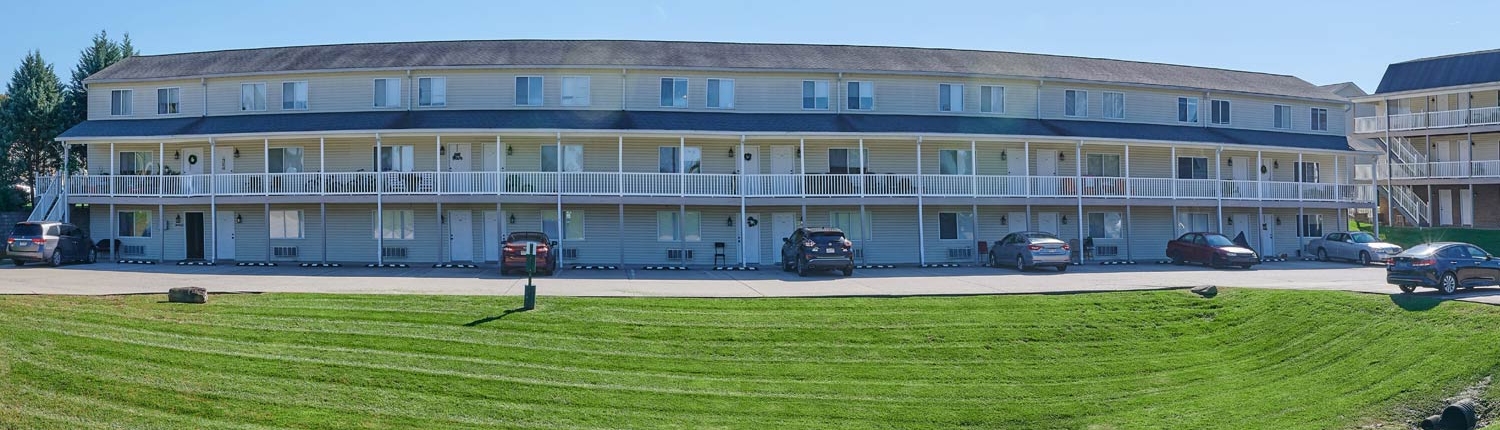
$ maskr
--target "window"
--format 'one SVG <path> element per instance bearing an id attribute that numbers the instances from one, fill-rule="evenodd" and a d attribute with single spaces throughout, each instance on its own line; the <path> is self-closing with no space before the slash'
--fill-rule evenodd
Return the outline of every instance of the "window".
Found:
<path id="1" fill-rule="evenodd" d="M 1113 119 L 1124 119 L 1125 113 L 1124 93 L 1118 92 L 1103 92 L 1103 117 Z"/>
<path id="2" fill-rule="evenodd" d="M 1211 100 L 1211 122 L 1214 124 L 1230 124 L 1230 101 L 1226 100 Z"/>
<path id="3" fill-rule="evenodd" d="M 963 112 L 963 85 L 959 84 L 939 84 L 939 110 L 943 112 Z"/>
<path id="4" fill-rule="evenodd" d="M 1198 123 L 1198 107 L 1199 99 L 1195 97 L 1178 97 L 1178 122 Z"/>
<path id="5" fill-rule="evenodd" d="M 414 169 L 414 148 L 410 145 L 399 145 L 395 146 L 382 146 L 378 148 L 379 152 L 376 155 L 377 160 L 375 164 L 379 165 L 379 171 L 390 171 L 409 172 Z M 300 147 L 299 150 L 299 159 L 298 163 L 300 167 Z"/>
<path id="6" fill-rule="evenodd" d="M 378 108 L 383 107 L 401 107 L 400 86 L 399 79 L 391 78 L 374 79 L 374 88 L 373 92 L 374 96 L 373 102 L 373 106 Z"/>
<path id="7" fill-rule="evenodd" d="M 869 82 L 852 81 L 847 84 L 847 109 L 852 110 L 873 110 L 873 83 Z"/>
<path id="8" fill-rule="evenodd" d="M 973 164 L 972 152 L 969 150 L 954 150 L 947 149 L 939 151 L 940 169 L 940 174 L 945 175 L 969 175 L 973 174 Z"/>
<path id="9" fill-rule="evenodd" d="M 303 147 L 281 147 L 281 148 L 269 148 L 269 171 L 272 173 L 299 173 L 303 171 Z M 409 145 L 405 148 L 412 148 Z"/>
<path id="10" fill-rule="evenodd" d="M 868 149 L 865 149 L 864 157 L 861 157 L 858 149 L 838 148 L 831 148 L 829 151 L 829 174 L 860 174 L 865 166 L 864 162 L 868 156 Z"/>
<path id="11" fill-rule="evenodd" d="M 1273 123 L 1274 128 L 1283 129 L 1287 129 L 1291 128 L 1291 106 L 1285 105 L 1273 105 L 1274 120 Z"/>
<path id="12" fill-rule="evenodd" d="M 152 236 L 151 227 L 151 211 L 138 210 L 136 211 L 122 211 L 118 212 L 118 228 L 120 237 L 128 237 L 143 238 Z"/>
<path id="13" fill-rule="evenodd" d="M 562 77 L 562 95 L 561 104 L 564 106 L 589 106 L 591 103 L 590 90 L 591 92 L 591 77 L 584 76 L 580 77 Z"/>
<path id="14" fill-rule="evenodd" d="M 380 214 L 378 229 L 374 233 L 377 238 L 389 240 L 415 240 L 415 226 L 414 211 L 410 210 L 382 210 Z"/>
<path id="15" fill-rule="evenodd" d="M 1294 182 L 1313 183 L 1319 182 L 1320 177 L 1319 164 L 1315 162 L 1294 162 Z"/>
<path id="16" fill-rule="evenodd" d="M 146 175 L 153 174 L 156 166 L 155 159 L 152 152 L 146 151 L 123 151 L 119 153 L 119 169 L 118 174 L 123 175 Z"/>
<path id="17" fill-rule="evenodd" d="M 1005 88 L 1001 86 L 980 86 L 980 111 L 984 113 L 1003 113 L 1005 110 Z"/>
<path id="18" fill-rule="evenodd" d="M 133 90 L 111 90 L 111 115 L 116 116 L 127 116 L 132 114 L 132 106 Z"/>
<path id="19" fill-rule="evenodd" d="M 1086 154 L 1086 172 L 1085 176 L 1096 177 L 1120 177 L 1120 155 L 1116 154 Z"/>
<path id="20" fill-rule="evenodd" d="M 829 81 L 823 80 L 807 80 L 803 82 L 803 89 L 802 93 L 803 101 L 803 109 L 812 110 L 827 110 L 829 107 Z"/>
<path id="21" fill-rule="evenodd" d="M 582 167 L 583 147 L 580 145 L 563 145 L 563 157 L 561 167 L 561 171 L 566 172 L 582 172 Z M 559 170 L 558 158 L 556 145 L 548 145 L 541 147 L 541 171 L 548 172 L 554 172 Z"/>
<path id="22" fill-rule="evenodd" d="M 562 211 L 564 230 L 559 234 L 557 218 L 559 214 L 554 210 L 543 210 L 541 214 L 543 233 L 547 234 L 549 238 L 556 240 L 584 240 L 583 211 L 576 211 L 568 210 Z"/>
<path id="23" fill-rule="evenodd" d="M 520 106 L 541 106 L 544 104 L 543 97 L 543 77 L 537 76 L 517 76 L 515 79 L 515 105 Z"/>
<path id="24" fill-rule="evenodd" d="M 659 148 L 659 173 L 702 173 L 701 168 L 701 147 L 687 147 L 663 146 Z M 681 150 L 681 156 L 679 156 L 679 150 Z"/>
<path id="25" fill-rule="evenodd" d="M 425 107 L 441 107 L 446 106 L 446 77 L 426 77 L 424 78 L 418 78 L 418 106 Z"/>
<path id="26" fill-rule="evenodd" d="M 1323 236 L 1322 229 L 1322 214 L 1308 214 L 1299 216 L 1298 229 L 1298 237 L 1319 237 Z"/>
<path id="27" fill-rule="evenodd" d="M 1208 179 L 1208 163 L 1206 157 L 1178 157 L 1178 166 L 1177 179 Z"/>
<path id="28" fill-rule="evenodd" d="M 163 88 L 157 90 L 157 114 L 176 114 L 180 113 L 180 92 L 179 88 Z"/>
<path id="29" fill-rule="evenodd" d="M 241 111 L 263 111 L 267 109 L 266 104 L 266 83 L 247 83 L 241 85 Z"/>
<path id="30" fill-rule="evenodd" d="M 733 79 L 707 79 L 706 99 L 706 106 L 710 108 L 715 108 L 732 109 L 734 106 L 735 82 Z"/>
<path id="31" fill-rule="evenodd" d="M 1087 92 L 1076 90 L 1065 90 L 1065 97 L 1064 115 L 1071 117 L 1083 117 L 1087 115 Z"/>
<path id="32" fill-rule="evenodd" d="M 304 110 L 308 109 L 308 83 L 304 81 L 296 82 L 284 82 L 282 85 L 282 110 Z"/>
<path id="33" fill-rule="evenodd" d="M 683 108 L 688 106 L 688 79 L 684 78 L 661 78 L 660 83 L 660 107 L 674 107 Z"/>
<path id="34" fill-rule="evenodd" d="M 861 212 L 830 212 L 830 225 L 841 230 L 845 233 L 845 237 L 852 241 L 856 241 L 865 239 L 865 232 L 869 230 L 870 225 L 868 219 L 861 220 Z"/>
<path id="35" fill-rule="evenodd" d="M 269 226 L 270 230 L 269 237 L 272 239 L 302 239 L 304 235 L 302 222 L 304 213 L 300 210 L 274 210 L 269 212 Z"/>
<path id="36" fill-rule="evenodd" d="M 1328 131 L 1327 109 L 1319 108 L 1311 108 L 1311 119 L 1310 126 L 1312 130 L 1319 131 Z"/>
<path id="37" fill-rule="evenodd" d="M 1192 232 L 1213 231 L 1214 229 L 1210 224 L 1211 216 L 1207 213 L 1199 213 L 1181 212 L 1178 214 L 1177 227 L 1179 232 Z M 1201 235 L 1196 235 L 1195 242 L 1202 243 L 1207 243 Z"/>
<path id="38" fill-rule="evenodd" d="M 701 241 L 701 213 L 693 211 L 682 213 L 675 211 L 657 211 L 658 241 L 684 241 L 694 242 Z M 679 224 L 680 216 L 687 222 Z"/>
<path id="39" fill-rule="evenodd" d="M 1119 212 L 1094 212 L 1088 214 L 1088 225 L 1089 237 L 1094 238 L 1119 239 L 1123 239 L 1123 226 L 1121 216 Z"/>
<path id="40" fill-rule="evenodd" d="M 971 213 L 939 212 L 940 235 L 939 240 L 973 240 L 973 218 Z"/>

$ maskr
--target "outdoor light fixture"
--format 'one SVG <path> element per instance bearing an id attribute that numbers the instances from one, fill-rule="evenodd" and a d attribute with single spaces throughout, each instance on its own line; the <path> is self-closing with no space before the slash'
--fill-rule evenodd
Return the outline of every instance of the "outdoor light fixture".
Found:
<path id="1" fill-rule="evenodd" d="M 233 157 L 237 159 L 241 157 L 241 153 L 239 149 L 240 148 L 235 148 L 233 153 Z"/>
<path id="2" fill-rule="evenodd" d="M 999 158 L 1003 161 L 1009 160 L 1008 159 L 1008 158 L 1006 150 L 1002 150 L 1001 157 Z"/>
<path id="3" fill-rule="evenodd" d="M 1065 161 L 1065 153 L 1061 152 L 1058 153 L 1059 156 L 1058 157 L 1059 161 Z"/>
<path id="4" fill-rule="evenodd" d="M 1282 225 L 1282 222 L 1278 215 L 1276 218 L 1275 216 L 1275 224 L 1278 226 Z"/>
<path id="5" fill-rule="evenodd" d="M 1008 220 L 1006 215 L 1002 215 L 1000 219 L 1000 225 L 1008 225 Z"/>
<path id="6" fill-rule="evenodd" d="M 1275 169 L 1279 169 L 1279 161 L 1275 160 L 1273 160 L 1273 168 Z"/>
<path id="7" fill-rule="evenodd" d="M 446 224 L 446 215 L 440 215 L 440 223 L 442 224 Z"/>
<path id="8" fill-rule="evenodd" d="M 513 147 L 509 145 L 507 145 L 506 148 L 506 155 L 513 155 Z"/>
<path id="9" fill-rule="evenodd" d="M 733 218 L 734 217 L 727 217 L 726 220 L 726 226 L 731 227 L 734 225 Z"/>
<path id="10" fill-rule="evenodd" d="M 508 223 L 511 224 L 515 224 L 516 222 L 516 218 L 514 214 L 510 214 L 508 217 Z"/>
<path id="11" fill-rule="evenodd" d="M 1233 158 L 1229 158 L 1227 161 L 1227 165 L 1230 167 L 1233 167 Z"/>
<path id="12" fill-rule="evenodd" d="M 239 224 L 243 223 L 243 219 L 242 215 L 238 214 L 236 214 L 235 219 L 235 224 Z"/>
<path id="13" fill-rule="evenodd" d="M 174 150 L 174 160 L 179 160 L 181 156 L 180 154 L 180 150 Z"/>
<path id="14" fill-rule="evenodd" d="M 732 147 L 730 147 L 727 152 L 729 158 L 733 158 L 735 154 L 734 148 Z"/>
<path id="15" fill-rule="evenodd" d="M 1065 215 L 1061 217 L 1061 223 L 1064 225 L 1068 225 L 1068 217 Z"/>
<path id="16" fill-rule="evenodd" d="M 799 158 L 803 157 L 802 156 L 802 152 L 801 148 L 798 148 L 796 151 L 796 156 Z"/>
<path id="17" fill-rule="evenodd" d="M 182 217 L 179 213 L 175 218 L 175 225 L 180 226 L 182 226 Z"/>
<path id="18" fill-rule="evenodd" d="M 439 146 L 439 151 L 440 155 L 446 155 L 446 147 L 444 146 Z"/>
<path id="19" fill-rule="evenodd" d="M 1233 226 L 1234 224 L 1233 219 L 1230 217 L 1226 217 L 1226 224 L 1230 226 Z"/>

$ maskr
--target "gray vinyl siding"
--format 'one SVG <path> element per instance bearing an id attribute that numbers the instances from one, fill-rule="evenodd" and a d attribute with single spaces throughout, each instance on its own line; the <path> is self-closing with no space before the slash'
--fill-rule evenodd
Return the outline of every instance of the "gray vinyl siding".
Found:
<path id="1" fill-rule="evenodd" d="M 973 238 L 963 238 L 961 234 L 958 239 L 941 239 L 941 230 L 940 213 L 955 213 L 961 216 L 973 213 L 973 206 L 925 206 L 923 210 L 922 226 L 926 240 L 923 246 L 926 253 L 926 261 L 930 263 L 938 262 L 969 263 L 977 262 L 978 254 L 977 242 L 983 239 L 978 232 L 979 220 L 976 218 L 972 227 L 975 233 Z M 970 249 L 971 255 L 967 257 L 961 257 L 949 258 L 949 249 Z M 915 212 L 914 206 L 911 210 Z"/>
<path id="2" fill-rule="evenodd" d="M 1175 222 L 1172 217 L 1172 209 L 1168 207 L 1144 207 L 1139 206 L 1130 208 L 1129 216 L 1125 221 L 1125 231 L 1129 244 L 1129 250 L 1131 257 L 1139 261 L 1159 260 L 1165 258 L 1166 243 L 1176 237 L 1174 226 Z"/>
<path id="3" fill-rule="evenodd" d="M 88 86 L 88 120 L 174 118 L 199 116 L 203 114 L 203 88 L 197 80 L 130 83 L 93 84 Z M 132 107 L 130 116 L 111 116 L 112 101 L 111 90 L 132 89 L 131 99 Z M 158 114 L 157 106 L 158 98 L 157 89 L 178 88 L 178 114 Z"/>
<path id="4" fill-rule="evenodd" d="M 918 223 L 915 207 L 867 206 L 866 212 L 871 230 L 863 244 L 855 243 L 864 249 L 865 262 L 869 264 L 884 264 L 913 263 L 918 261 L 919 249 L 912 244 L 920 243 L 917 229 L 910 228 Z M 809 227 L 829 222 L 829 212 L 837 211 L 859 212 L 859 207 L 832 207 L 808 208 Z M 936 237 L 934 232 L 929 237 Z"/>

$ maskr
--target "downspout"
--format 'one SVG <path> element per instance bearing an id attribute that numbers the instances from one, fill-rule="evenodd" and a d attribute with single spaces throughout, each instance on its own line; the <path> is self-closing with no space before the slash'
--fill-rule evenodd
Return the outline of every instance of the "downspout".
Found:
<path id="1" fill-rule="evenodd" d="M 416 89 L 415 83 L 412 76 L 412 70 L 408 68 L 405 72 L 408 83 L 408 94 L 409 102 L 407 103 L 406 110 L 411 111 L 414 104 L 416 103 L 418 95 Z"/>
<path id="2" fill-rule="evenodd" d="M 835 88 L 830 91 L 831 95 L 835 98 L 831 103 L 835 105 L 834 112 L 837 113 L 841 113 L 843 108 L 844 103 L 847 103 L 841 95 L 841 91 L 844 87 L 843 83 L 844 79 L 844 72 L 838 72 L 835 84 Z"/>
<path id="3" fill-rule="evenodd" d="M 1038 86 L 1036 90 L 1035 99 L 1035 103 L 1036 119 L 1042 119 L 1042 89 L 1045 84 L 1045 80 L 1039 79 L 1038 82 Z"/>
<path id="4" fill-rule="evenodd" d="M 620 110 L 623 111 L 627 110 L 627 73 L 628 69 L 621 68 L 621 91 Z"/>
<path id="5" fill-rule="evenodd" d="M 200 84 L 203 90 L 202 116 L 204 117 L 208 116 L 208 87 L 206 82 L 206 78 L 200 78 Z"/>

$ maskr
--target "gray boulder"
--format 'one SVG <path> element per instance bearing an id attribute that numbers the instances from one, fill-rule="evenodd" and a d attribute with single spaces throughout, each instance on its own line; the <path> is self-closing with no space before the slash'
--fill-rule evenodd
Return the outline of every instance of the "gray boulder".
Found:
<path id="1" fill-rule="evenodd" d="M 207 292 L 205 288 L 199 287 L 177 287 L 169 289 L 168 298 L 168 302 L 179 303 L 192 303 L 201 304 L 206 303 L 207 297 Z"/>

